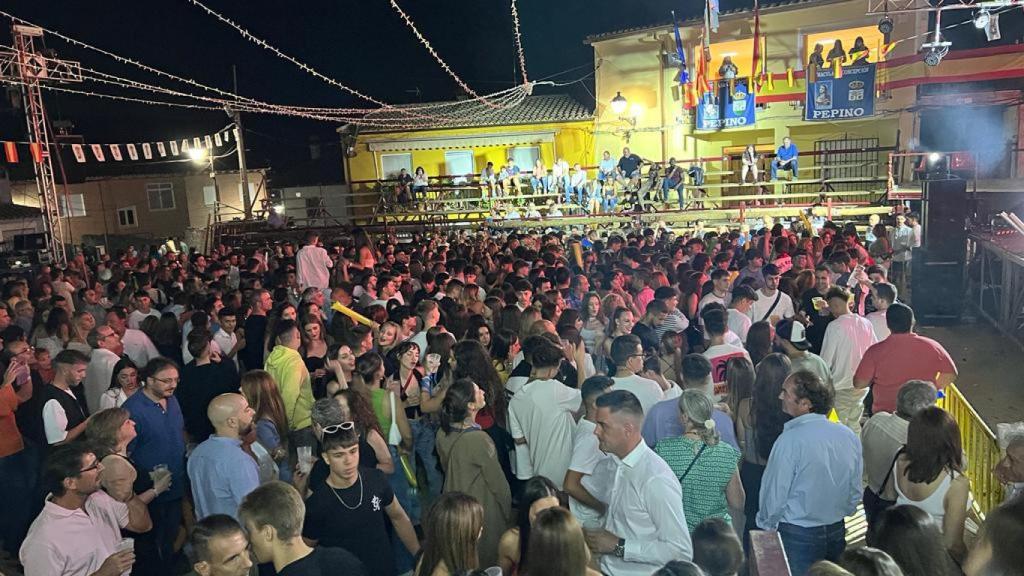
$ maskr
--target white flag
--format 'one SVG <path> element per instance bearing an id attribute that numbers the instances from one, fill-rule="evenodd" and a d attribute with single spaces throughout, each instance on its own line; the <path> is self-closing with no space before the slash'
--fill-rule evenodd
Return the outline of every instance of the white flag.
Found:
<path id="1" fill-rule="evenodd" d="M 127 143 L 126 146 L 129 158 L 134 161 L 139 159 L 136 147 L 134 143 Z"/>
<path id="2" fill-rule="evenodd" d="M 72 149 L 77 162 L 82 163 L 86 162 L 86 157 L 83 146 L 82 144 L 72 144 Z"/>
<path id="3" fill-rule="evenodd" d="M 212 138 L 210 135 L 206 135 L 204 139 L 205 140 L 205 144 L 207 149 L 212 149 L 213 147 Z"/>
<path id="4" fill-rule="evenodd" d="M 197 149 L 201 149 L 202 147 L 202 142 L 200 138 L 198 137 L 194 137 L 193 140 L 193 147 Z"/>
<path id="5" fill-rule="evenodd" d="M 221 134 L 217 132 L 214 136 L 215 145 L 218 147 L 222 146 L 222 141 Z"/>
<path id="6" fill-rule="evenodd" d="M 999 21 L 999 12 L 995 12 L 990 15 L 989 25 L 985 29 L 987 40 L 990 41 L 1001 40 L 1001 35 Z"/>
<path id="7" fill-rule="evenodd" d="M 177 156 L 179 153 L 178 147 L 176 141 L 171 141 L 170 143 L 169 141 L 170 149 L 170 150 L 173 156 Z M 160 145 L 161 149 L 163 144 L 161 141 Z"/>
<path id="8" fill-rule="evenodd" d="M 91 144 L 90 146 L 93 154 L 99 162 L 105 162 L 105 157 L 102 145 L 100 144 Z"/>
<path id="9" fill-rule="evenodd" d="M 179 147 L 182 153 L 187 153 L 190 147 L 187 139 L 183 140 L 182 140 L 181 144 Z"/>
<path id="10" fill-rule="evenodd" d="M 148 160 L 152 159 L 152 149 L 151 144 L 147 142 L 142 144 L 142 148 L 144 159 Z"/>
<path id="11" fill-rule="evenodd" d="M 121 161 L 123 160 L 120 148 L 118 144 L 110 144 L 109 147 L 111 155 L 116 161 Z"/>
<path id="12" fill-rule="evenodd" d="M 231 138 L 231 132 L 226 130 L 223 134 L 224 141 L 226 142 L 230 142 Z"/>

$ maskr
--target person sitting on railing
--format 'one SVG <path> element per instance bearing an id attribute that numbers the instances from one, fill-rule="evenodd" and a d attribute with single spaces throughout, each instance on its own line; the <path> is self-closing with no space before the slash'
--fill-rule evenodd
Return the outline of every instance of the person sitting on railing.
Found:
<path id="1" fill-rule="evenodd" d="M 752 173 L 754 182 L 759 181 L 759 170 L 758 165 L 760 157 L 753 144 L 748 144 L 744 150 L 742 157 L 741 183 L 746 183 L 747 176 L 748 172 Z"/>
<path id="2" fill-rule="evenodd" d="M 555 194 L 561 186 L 564 191 L 564 198 L 566 203 L 569 203 L 570 189 L 568 185 L 568 167 L 560 157 L 553 165 L 550 173 L 547 178 L 547 189 Z"/>
<path id="3" fill-rule="evenodd" d="M 513 158 L 509 157 L 506 164 L 501 170 L 498 177 L 503 195 L 509 195 L 513 190 L 517 195 L 521 189 L 520 178 L 521 169 L 516 164 Z"/>
<path id="4" fill-rule="evenodd" d="M 585 169 L 583 169 L 580 163 L 573 164 L 573 171 L 569 181 L 569 185 L 566 192 L 566 201 L 569 202 L 569 188 L 575 194 L 578 202 L 581 207 L 587 206 L 587 195 L 586 191 L 587 181 L 587 174 Z"/>
<path id="5" fill-rule="evenodd" d="M 542 159 L 538 158 L 535 163 L 532 173 L 531 180 L 531 185 L 534 194 L 543 194 L 547 192 L 549 188 L 548 171 Z"/>
<path id="6" fill-rule="evenodd" d="M 413 203 L 426 198 L 426 193 L 429 182 L 428 177 L 423 167 L 419 166 L 415 171 L 412 184 L 412 189 L 411 199 Z"/>
<path id="7" fill-rule="evenodd" d="M 774 181 L 778 179 L 778 170 L 785 170 L 790 172 L 793 179 L 798 178 L 798 158 L 799 152 L 797 147 L 788 136 L 783 138 L 783 142 L 776 152 L 776 157 L 771 164 L 771 179 Z"/>
<path id="8" fill-rule="evenodd" d="M 491 198 L 496 196 L 497 184 L 497 175 L 495 172 L 493 162 L 488 162 L 482 171 L 479 178 L 481 190 L 485 198 Z"/>
<path id="9" fill-rule="evenodd" d="M 628 147 L 623 147 L 622 157 L 618 160 L 617 168 L 618 176 L 629 182 L 628 187 L 633 188 L 639 187 L 640 169 L 643 163 L 643 159 L 639 156 L 631 152 Z"/>
<path id="10" fill-rule="evenodd" d="M 399 204 L 405 206 L 409 204 L 412 198 L 412 184 L 414 180 L 412 176 L 408 174 L 406 169 L 402 168 L 396 178 L 396 183 L 394 195 L 394 200 Z"/>
<path id="11" fill-rule="evenodd" d="M 672 157 L 669 162 L 664 171 L 664 176 L 662 180 L 662 185 L 661 200 L 666 203 L 668 202 L 668 196 L 669 190 L 676 190 L 678 195 L 679 210 L 684 208 L 684 187 L 685 183 L 683 169 L 676 163 L 676 159 Z"/>

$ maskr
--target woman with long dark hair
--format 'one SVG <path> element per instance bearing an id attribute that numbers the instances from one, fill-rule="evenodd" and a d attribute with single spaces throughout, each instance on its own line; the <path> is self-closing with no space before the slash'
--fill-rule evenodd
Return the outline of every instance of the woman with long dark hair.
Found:
<path id="1" fill-rule="evenodd" d="M 459 378 L 450 386 L 444 398 L 440 415 L 440 428 L 436 437 L 436 446 L 441 466 L 445 473 L 444 492 L 458 491 L 471 495 L 483 505 L 485 514 L 484 527 L 479 546 L 480 561 L 488 566 L 497 562 L 499 539 L 512 520 L 511 490 L 498 462 L 494 444 L 490 438 L 476 423 L 477 413 L 486 406 L 486 393 L 469 378 Z"/>
<path id="2" fill-rule="evenodd" d="M 768 321 L 759 321 L 751 325 L 748 331 L 745 346 L 750 356 L 752 364 L 756 366 L 763 358 L 772 353 L 773 349 L 774 329 Z"/>
<path id="3" fill-rule="evenodd" d="M 537 515 L 545 509 L 560 506 L 558 489 L 550 480 L 542 476 L 535 476 L 524 484 L 523 491 L 519 501 L 517 525 L 504 533 L 501 538 L 499 548 L 499 564 L 503 574 L 517 576 L 519 567 L 528 565 L 529 542 L 531 534 L 531 527 Z"/>
<path id="4" fill-rule="evenodd" d="M 113 369 L 109 388 L 100 396 L 99 405 L 100 410 L 119 407 L 132 395 L 140 389 L 140 383 L 137 366 L 126 355 L 116 363 Z"/>
<path id="5" fill-rule="evenodd" d="M 492 364 L 497 372 L 503 384 L 507 381 L 513 369 L 513 363 L 514 359 L 521 349 L 518 335 L 515 331 L 507 329 L 502 329 L 495 335 L 492 343 L 491 352 Z"/>
<path id="6" fill-rule="evenodd" d="M 737 419 L 737 436 L 743 440 L 744 449 L 740 472 L 743 487 L 746 494 L 760 494 L 761 482 L 770 452 L 775 442 L 782 432 L 784 424 L 791 418 L 783 411 L 780 397 L 783 383 L 791 371 L 791 361 L 783 354 L 773 353 L 764 358 L 757 366 L 749 418 L 747 422 Z M 751 530 L 757 529 L 755 522 L 759 506 L 759 499 L 752 496 L 746 499 L 744 509 L 746 516 L 744 535 L 745 550 L 748 545 L 747 536 Z"/>
<path id="7" fill-rule="evenodd" d="M 161 316 L 154 330 L 153 337 L 153 344 L 161 355 L 172 359 L 180 364 L 183 363 L 181 344 L 182 339 L 181 332 L 181 328 L 177 317 L 171 312 L 164 312 Z"/>

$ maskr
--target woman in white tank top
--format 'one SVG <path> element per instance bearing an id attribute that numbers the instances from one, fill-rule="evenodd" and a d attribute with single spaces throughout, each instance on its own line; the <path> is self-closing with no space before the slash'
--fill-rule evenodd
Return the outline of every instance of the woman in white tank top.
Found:
<path id="1" fill-rule="evenodd" d="M 964 526 L 967 511 L 970 505 L 970 487 L 968 478 L 963 474 L 963 456 L 958 425 L 948 413 L 936 406 L 923 411 L 910 422 L 906 446 L 894 465 L 893 475 L 898 505 L 909 504 L 928 512 L 942 528 L 944 544 L 951 555 L 958 563 L 963 563 L 966 552 L 964 541 Z"/>

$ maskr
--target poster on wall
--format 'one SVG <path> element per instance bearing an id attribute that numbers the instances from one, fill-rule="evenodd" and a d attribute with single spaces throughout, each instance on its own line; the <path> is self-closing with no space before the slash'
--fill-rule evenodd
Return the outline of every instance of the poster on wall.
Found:
<path id="1" fill-rule="evenodd" d="M 749 127 L 755 125 L 755 100 L 754 93 L 749 90 L 749 78 L 738 78 L 731 80 L 718 80 L 715 91 L 704 94 L 697 108 L 696 121 L 696 130 L 711 131 L 741 127 Z"/>
<path id="2" fill-rule="evenodd" d="M 823 68 L 817 72 L 816 82 L 808 82 L 805 107 L 805 119 L 809 121 L 827 121 L 868 117 L 874 115 L 875 79 L 876 66 L 872 63 L 851 66 L 843 68 L 839 78 L 835 78 L 835 68 Z"/>

